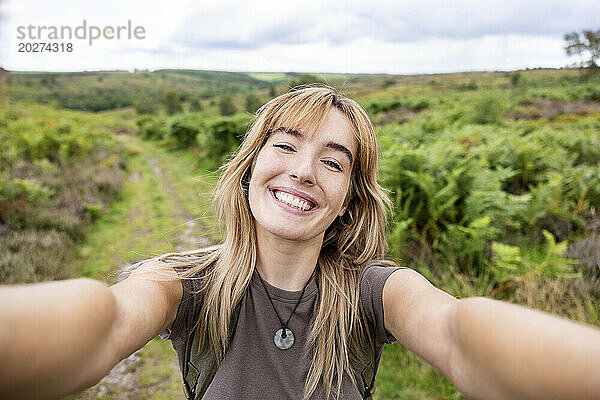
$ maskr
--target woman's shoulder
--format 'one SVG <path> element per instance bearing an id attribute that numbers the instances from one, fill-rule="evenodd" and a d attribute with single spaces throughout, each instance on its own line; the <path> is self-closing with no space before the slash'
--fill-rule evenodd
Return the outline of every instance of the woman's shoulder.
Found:
<path id="1" fill-rule="evenodd" d="M 379 278 L 383 278 L 387 279 L 391 273 L 399 269 L 405 268 L 407 267 L 400 267 L 395 261 L 384 259 L 380 259 L 378 260 L 373 260 L 367 263 L 362 267 L 361 272 L 361 285 L 366 281 Z"/>
<path id="2" fill-rule="evenodd" d="M 383 289 L 387 280 L 391 274 L 404 267 L 399 267 L 395 262 L 388 260 L 374 260 L 364 265 L 361 271 L 360 284 L 360 299 L 364 315 L 372 328 L 376 343 L 379 346 L 385 343 L 392 343 L 396 340 L 385 330 L 384 320 L 383 299 Z"/>
<path id="3" fill-rule="evenodd" d="M 400 266 L 395 262 L 391 260 L 384 260 L 375 260 L 365 264 L 361 271 L 360 278 L 360 295 L 364 304 L 365 301 L 369 302 L 373 302 L 378 305 L 382 299 L 384 286 L 393 273 L 399 270 L 404 270 L 415 271 L 406 266 Z"/>

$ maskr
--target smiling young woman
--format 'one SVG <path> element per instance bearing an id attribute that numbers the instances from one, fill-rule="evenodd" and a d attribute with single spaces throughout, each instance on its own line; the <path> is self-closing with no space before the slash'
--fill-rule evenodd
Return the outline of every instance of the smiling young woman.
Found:
<path id="1" fill-rule="evenodd" d="M 363 109 L 355 102 L 325 87 L 311 87 L 292 91 L 270 101 L 259 110 L 239 149 L 224 167 L 214 197 L 219 219 L 224 225 L 224 243 L 205 249 L 165 255 L 133 265 L 130 277 L 109 288 L 88 279 L 0 289 L 0 398 L 58 398 L 96 383 L 117 363 L 158 335 L 171 339 L 178 356 L 187 396 L 194 399 L 273 399 L 370 398 L 383 346 L 396 340 L 443 372 L 468 397 L 491 399 L 540 398 L 600 399 L 600 333 L 596 329 L 512 305 L 482 298 L 458 300 L 439 290 L 414 271 L 385 260 L 385 230 L 390 201 L 377 181 L 378 144 L 374 129 Z"/>

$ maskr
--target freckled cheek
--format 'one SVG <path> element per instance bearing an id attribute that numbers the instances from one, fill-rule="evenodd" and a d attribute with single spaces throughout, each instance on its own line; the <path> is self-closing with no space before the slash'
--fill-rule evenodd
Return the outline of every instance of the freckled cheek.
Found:
<path id="1" fill-rule="evenodd" d="M 347 192 L 349 185 L 347 181 L 341 182 L 338 180 L 325 183 L 324 186 L 329 193 L 329 197 L 332 202 L 336 205 L 342 205 L 346 197 Z"/>
<path id="2" fill-rule="evenodd" d="M 253 178 L 257 178 L 256 180 L 264 181 L 269 179 L 277 175 L 285 172 L 286 168 L 285 164 L 276 160 L 269 160 L 268 157 L 263 157 L 256 162 L 252 176 Z"/>

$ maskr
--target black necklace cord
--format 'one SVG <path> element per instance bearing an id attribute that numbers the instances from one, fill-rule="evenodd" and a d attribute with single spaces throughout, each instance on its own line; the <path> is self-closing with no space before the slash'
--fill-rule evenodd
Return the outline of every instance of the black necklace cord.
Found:
<path id="1" fill-rule="evenodd" d="M 292 312 L 285 323 L 284 323 L 279 314 L 277 310 L 269 293 L 265 283 L 262 278 L 257 268 L 256 267 L 256 271 L 267 296 L 275 312 L 277 317 L 281 324 L 282 330 L 282 334 L 281 336 L 284 340 L 287 336 L 287 326 L 291 318 L 294 314 L 300 303 L 306 288 L 308 284 L 312 279 L 315 273 L 316 267 L 313 271 L 310 277 L 305 284 L 301 292 L 301 294 Z"/>

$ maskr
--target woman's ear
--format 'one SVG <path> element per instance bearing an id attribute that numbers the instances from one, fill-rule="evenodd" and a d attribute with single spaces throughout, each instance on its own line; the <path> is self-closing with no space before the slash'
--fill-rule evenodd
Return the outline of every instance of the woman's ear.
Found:
<path id="1" fill-rule="evenodd" d="M 251 166 L 248 168 L 244 174 L 240 183 L 243 191 L 246 196 L 247 198 L 249 194 L 249 188 L 250 180 L 254 166 L 254 161 Z"/>

